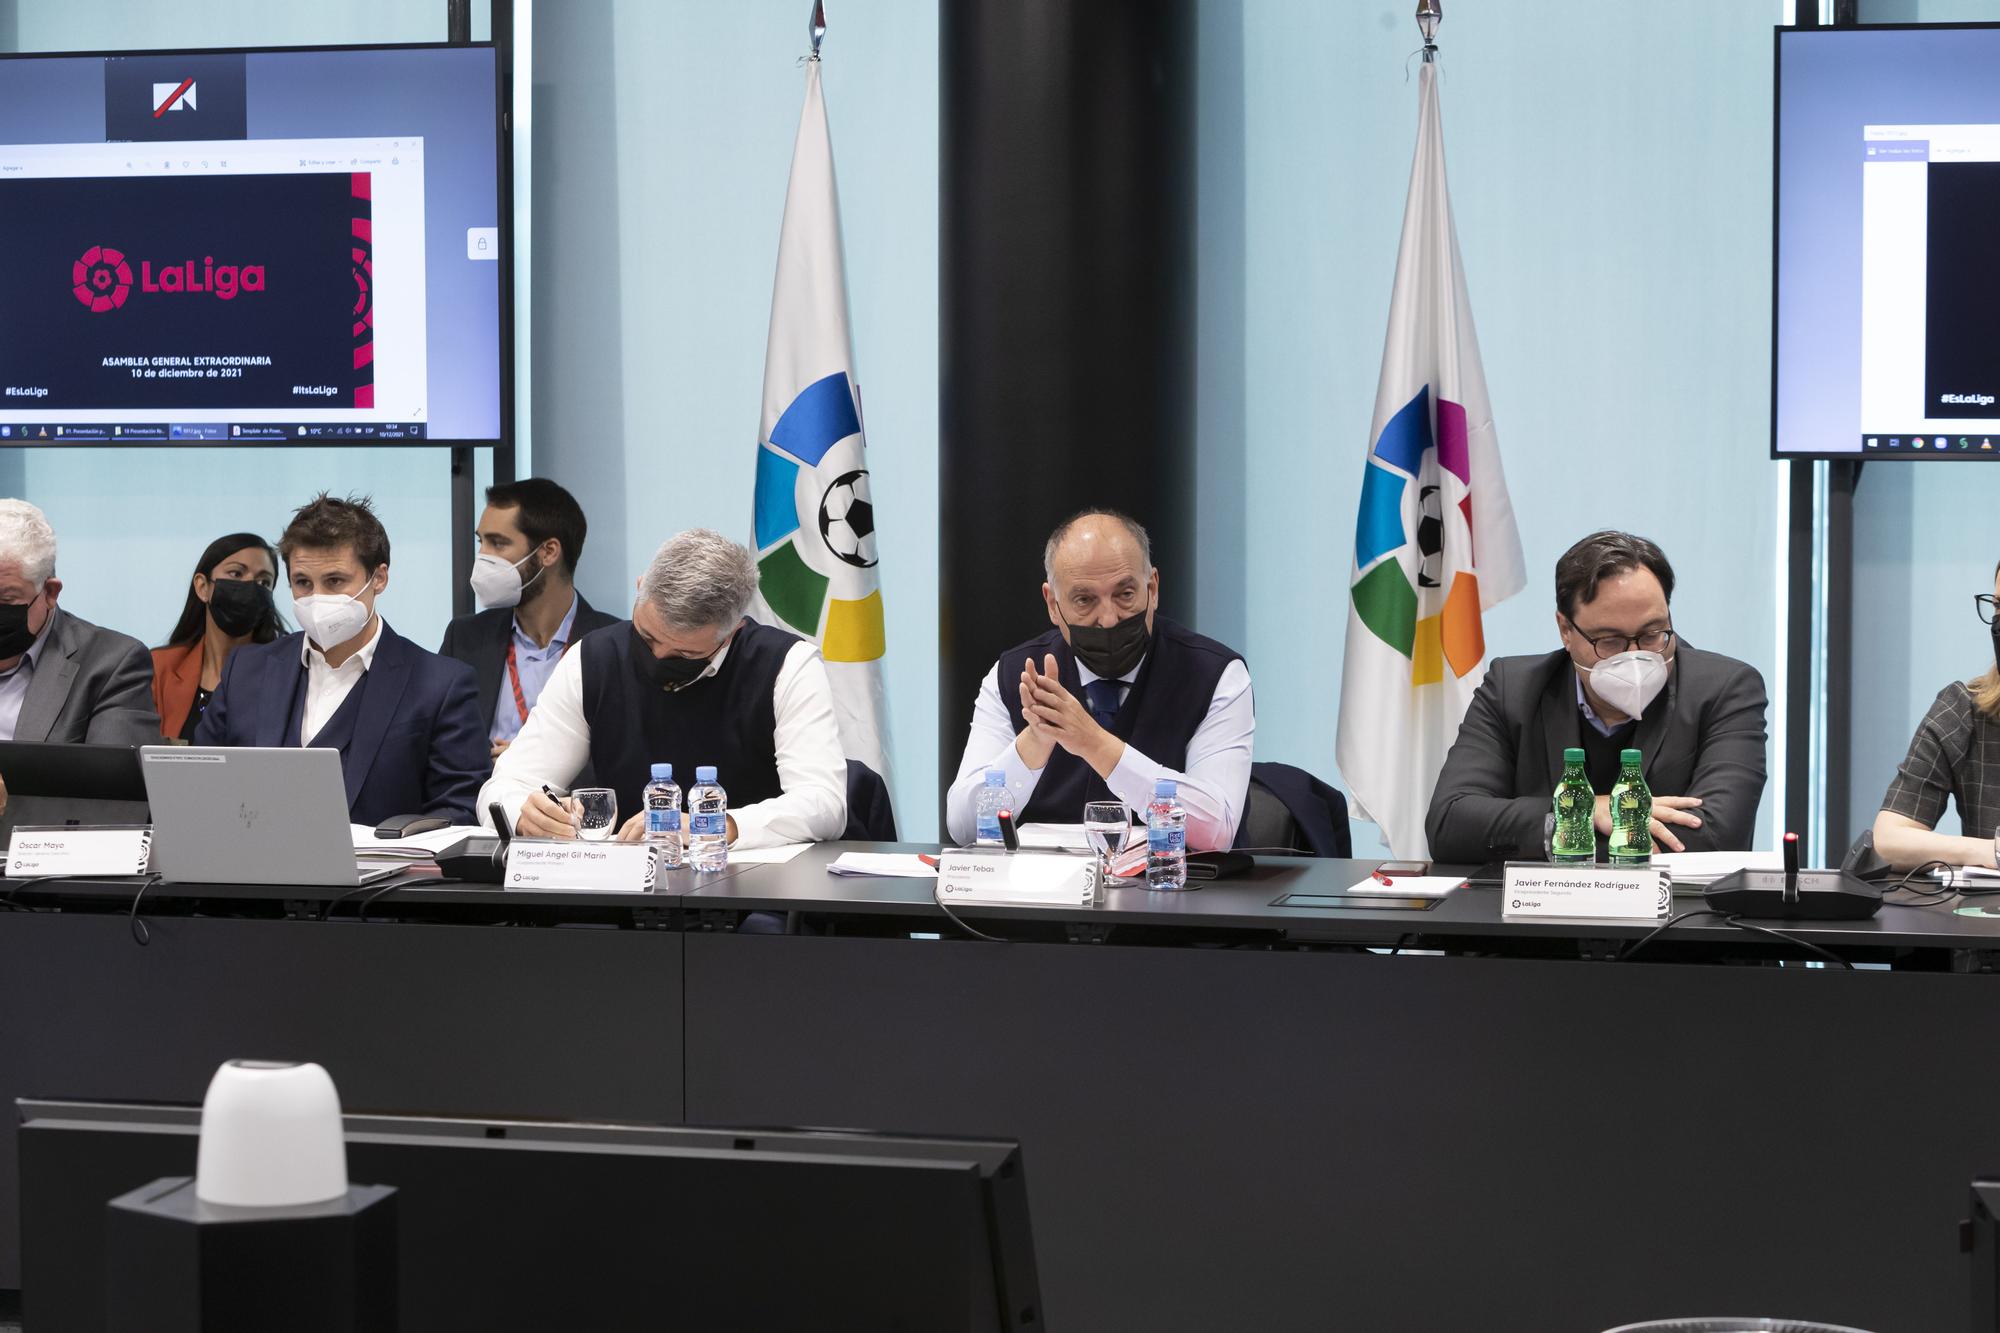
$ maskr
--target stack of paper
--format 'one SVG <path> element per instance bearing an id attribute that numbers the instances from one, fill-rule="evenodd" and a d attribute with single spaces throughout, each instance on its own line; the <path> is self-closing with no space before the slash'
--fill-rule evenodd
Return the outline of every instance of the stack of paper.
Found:
<path id="1" fill-rule="evenodd" d="M 828 874 L 846 877 L 884 877 L 935 878 L 938 872 L 935 864 L 927 862 L 919 855 L 846 852 L 828 866 Z"/>
<path id="2" fill-rule="evenodd" d="M 1656 853 L 1651 858 L 1652 867 L 1668 870 L 1675 886 L 1705 886 L 1740 869 L 1783 870 L 1783 854 L 1778 851 L 1753 852 L 1743 851 L 1711 851 L 1704 852 Z"/>
<path id="3" fill-rule="evenodd" d="M 380 862 L 391 861 L 423 862 L 433 859 L 441 852 L 458 844 L 468 837 L 489 832 L 476 826 L 452 826 L 398 839 L 378 839 L 372 826 L 353 824 L 350 831 L 357 859 Z"/>

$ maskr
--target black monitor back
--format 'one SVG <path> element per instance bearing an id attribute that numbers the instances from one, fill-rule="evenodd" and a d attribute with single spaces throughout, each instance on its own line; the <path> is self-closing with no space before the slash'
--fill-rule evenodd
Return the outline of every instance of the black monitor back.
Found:
<path id="1" fill-rule="evenodd" d="M 349 1115 L 346 1119 L 350 1179 L 397 1187 L 403 1333 L 452 1330 L 763 1330 L 861 1328 L 932 1333 L 1043 1328 L 1019 1151 L 1014 1143 L 817 1132 L 659 1128 Z M 104 1216 L 108 1199 L 157 1178 L 194 1174 L 199 1113 L 191 1108 L 23 1100 L 20 1104 L 23 1319 L 37 1333 L 100 1333 L 104 1326 Z"/>
<path id="2" fill-rule="evenodd" d="M 0 741 L 0 779 L 8 791 L 8 803 L 0 819 L 0 847 L 10 841 L 14 827 L 120 824 L 143 824 L 151 822 L 137 746 Z"/>

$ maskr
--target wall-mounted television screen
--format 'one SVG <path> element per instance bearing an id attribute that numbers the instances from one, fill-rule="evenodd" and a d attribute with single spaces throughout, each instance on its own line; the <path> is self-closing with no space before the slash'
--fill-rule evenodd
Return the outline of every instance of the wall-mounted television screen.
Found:
<path id="1" fill-rule="evenodd" d="M 2000 25 L 1780 29 L 1776 37 L 1773 457 L 2000 459 L 2000 247 L 1993 240 L 2000 199 Z"/>
<path id="2" fill-rule="evenodd" d="M 0 446 L 156 447 L 183 444 L 497 444 L 511 435 L 510 231 L 501 78 L 492 45 L 0 56 Z"/>

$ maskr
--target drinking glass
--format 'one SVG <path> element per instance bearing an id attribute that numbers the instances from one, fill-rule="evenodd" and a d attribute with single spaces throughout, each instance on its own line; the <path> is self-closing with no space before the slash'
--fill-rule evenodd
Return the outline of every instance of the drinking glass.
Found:
<path id="1" fill-rule="evenodd" d="M 580 815 L 577 836 L 584 840 L 600 841 L 612 839 L 617 830 L 617 802 L 615 790 L 608 788 L 579 788 L 570 793 L 578 805 Z"/>
<path id="2" fill-rule="evenodd" d="M 1086 804 L 1084 811 L 1084 830 L 1089 843 L 1098 858 L 1099 885 L 1107 884 L 1110 874 L 1110 859 L 1122 849 L 1131 825 L 1126 806 L 1118 801 L 1094 801 Z"/>

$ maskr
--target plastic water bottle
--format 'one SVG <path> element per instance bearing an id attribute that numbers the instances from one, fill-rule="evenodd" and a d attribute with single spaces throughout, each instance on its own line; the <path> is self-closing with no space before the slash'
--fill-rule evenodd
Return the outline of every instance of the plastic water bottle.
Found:
<path id="1" fill-rule="evenodd" d="M 645 828 L 645 841 L 660 848 L 658 866 L 663 869 L 679 868 L 683 864 L 684 850 L 682 835 L 682 791 L 673 780 L 672 764 L 651 765 L 652 780 L 644 790 Z"/>
<path id="2" fill-rule="evenodd" d="M 986 770 L 983 785 L 974 791 L 975 815 L 975 845 L 1003 846 L 1003 837 L 998 814 L 1011 806 L 1011 796 L 1003 769 L 994 768 Z"/>
<path id="3" fill-rule="evenodd" d="M 1157 779 L 1153 799 L 1146 811 L 1148 846 L 1146 873 L 1148 888 L 1156 890 L 1180 890 L 1186 886 L 1185 812 L 1177 800 L 1177 783 L 1171 779 Z"/>
<path id="4" fill-rule="evenodd" d="M 1642 866 L 1649 863 L 1653 844 L 1650 831 L 1652 794 L 1641 772 L 1641 751 L 1634 749 L 1621 750 L 1621 771 L 1610 796 L 1611 830 L 1609 841 L 1609 857 L 1613 865 Z"/>
<path id="5" fill-rule="evenodd" d="M 717 782 L 717 769 L 713 766 L 697 766 L 696 783 L 688 792 L 689 864 L 698 871 L 720 870 L 727 865 L 727 794 Z"/>
<path id="6" fill-rule="evenodd" d="M 1553 796 L 1554 825 L 1549 858 L 1557 864 L 1594 863 L 1596 858 L 1595 795 L 1586 772 L 1586 754 L 1582 748 L 1569 748 L 1564 751 L 1564 770 Z"/>

